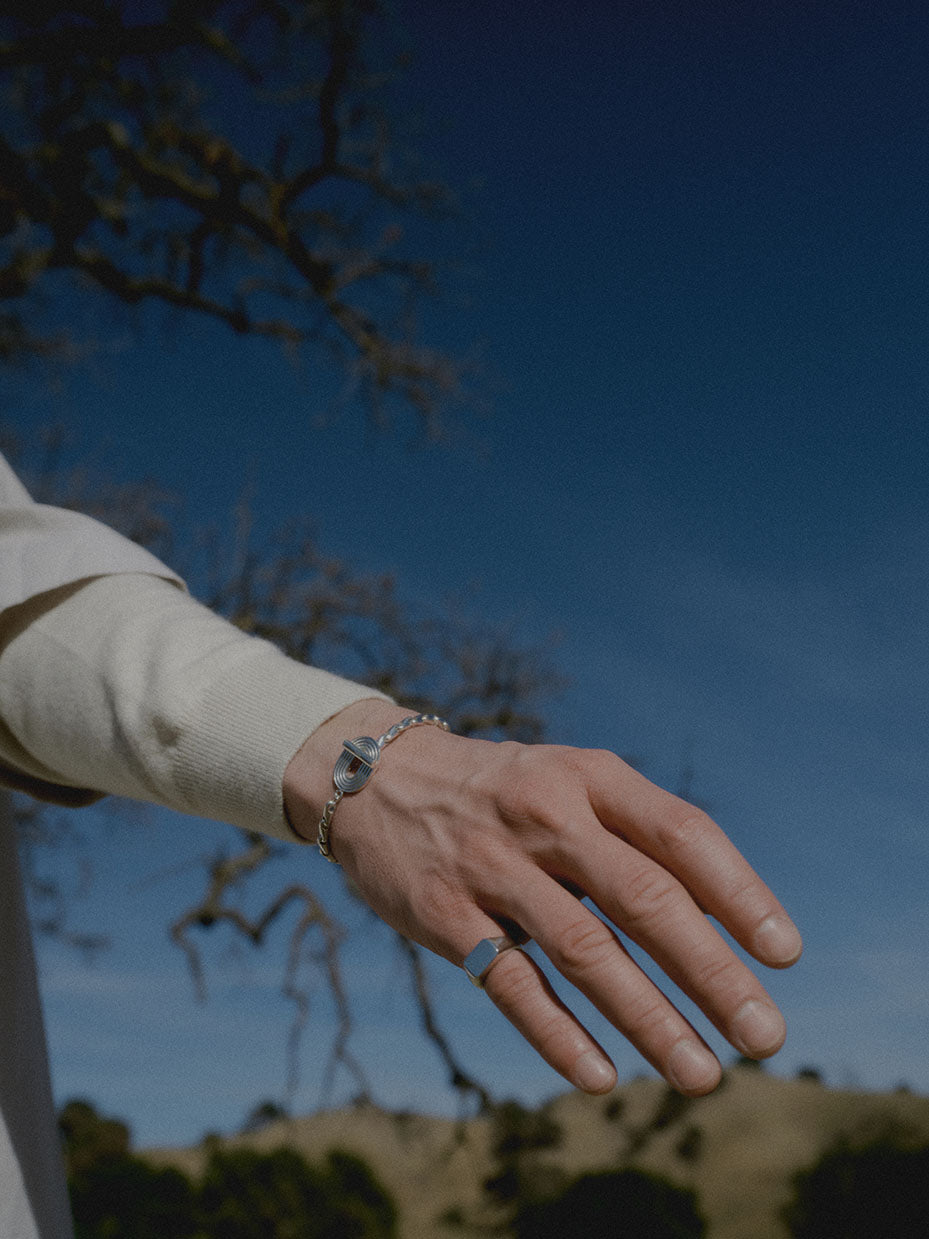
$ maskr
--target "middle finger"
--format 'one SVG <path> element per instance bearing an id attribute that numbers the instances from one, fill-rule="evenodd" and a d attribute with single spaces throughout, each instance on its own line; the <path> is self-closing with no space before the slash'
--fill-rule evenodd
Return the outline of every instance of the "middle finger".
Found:
<path id="1" fill-rule="evenodd" d="M 536 868 L 520 885 L 513 914 L 559 971 L 586 996 L 655 1068 L 685 1093 L 709 1092 L 718 1082 L 720 1069 L 716 1058 L 688 1022 L 629 955 L 609 926 L 557 882 Z"/>
<path id="2" fill-rule="evenodd" d="M 785 1034 L 784 1020 L 752 971 L 736 956 L 675 877 L 622 840 L 597 829 L 587 836 L 583 863 L 566 877 L 587 894 L 610 921 L 637 942 L 743 1055 L 763 1058 L 779 1049 Z M 628 1035 L 623 1023 L 640 1003 L 651 1013 L 646 1022 L 667 1018 L 670 1010 L 683 1020 L 668 999 L 652 986 L 630 958 L 608 926 L 565 890 L 553 904 L 552 881 L 536 869 L 542 888 L 533 890 L 525 882 L 520 891 L 517 919 L 540 944 L 555 965 Z M 643 1034 L 643 1018 L 632 1014 L 633 1025 Z M 630 967 L 643 979 L 633 978 Z"/>
<path id="3" fill-rule="evenodd" d="M 600 910 L 651 956 L 673 982 L 699 1006 L 713 1023 L 742 1054 L 757 1058 L 767 1057 L 781 1047 L 786 1031 L 783 1018 L 754 973 L 734 952 L 679 881 L 662 866 L 617 837 L 599 831 L 592 835 L 587 864 L 579 882 Z"/>

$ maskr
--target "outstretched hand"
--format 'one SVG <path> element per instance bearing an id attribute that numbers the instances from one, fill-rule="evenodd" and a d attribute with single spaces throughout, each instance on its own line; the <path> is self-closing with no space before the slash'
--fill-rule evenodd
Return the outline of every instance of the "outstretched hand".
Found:
<path id="1" fill-rule="evenodd" d="M 552 962 L 679 1091 L 696 1096 L 713 1090 L 721 1076 L 720 1063 L 693 1027 L 631 958 L 617 931 L 638 944 L 697 1005 L 740 1053 L 757 1059 L 777 1052 L 785 1037 L 784 1019 L 752 971 L 740 960 L 707 917 L 714 917 L 753 958 L 770 967 L 787 967 L 801 955 L 801 937 L 780 904 L 717 825 L 702 811 L 652 784 L 611 752 L 479 741 L 419 726 L 392 744 L 365 789 L 343 799 L 332 818 L 331 848 L 373 910 L 399 932 L 459 965 L 481 939 L 522 929 Z M 591 1093 L 607 1092 L 616 1082 L 616 1070 L 604 1050 L 554 992 L 541 969 L 526 953 L 515 950 L 502 953 L 486 975 L 486 993 L 544 1059 L 574 1085 Z M 332 793 L 332 769 L 344 738 L 379 736 L 406 713 L 384 702 L 367 700 L 348 707 L 315 732 L 288 766 L 284 781 L 285 806 L 297 832 L 313 840 L 323 805 Z M 600 912 L 599 916 L 581 901 L 586 895 Z"/>

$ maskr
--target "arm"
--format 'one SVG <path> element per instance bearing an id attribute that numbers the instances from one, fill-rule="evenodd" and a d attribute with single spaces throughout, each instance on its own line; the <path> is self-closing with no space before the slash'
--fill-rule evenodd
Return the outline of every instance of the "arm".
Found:
<path id="1" fill-rule="evenodd" d="M 674 1085 L 691 1094 L 709 1091 L 719 1079 L 719 1064 L 691 1027 L 629 957 L 609 923 L 637 941 L 743 1053 L 760 1058 L 776 1051 L 784 1037 L 784 1022 L 750 969 L 741 963 L 705 917 L 712 914 L 755 958 L 772 967 L 786 966 L 800 955 L 800 937 L 772 895 L 718 828 L 698 810 L 653 786 L 612 754 L 551 747 L 491 744 L 417 727 L 392 746 L 368 787 L 340 803 L 333 825 L 332 848 L 373 909 L 393 927 L 459 965 L 479 940 L 518 925 Z M 344 738 L 383 732 L 407 713 L 362 687 L 292 662 L 266 643 L 246 636 L 189 599 L 160 564 L 110 531 L 50 508 L 39 511 L 0 460 L 0 546 L 0 771 L 64 802 L 112 791 L 289 838 L 285 815 L 310 840 L 332 787 L 330 774 Z M 500 957 L 486 977 L 489 995 L 544 1058 L 576 1085 L 595 1092 L 611 1088 L 616 1075 L 607 1057 L 555 995 L 529 956 L 514 950 Z M 588 894 L 605 920 L 579 901 Z M 86 579 L 106 570 L 124 575 Z"/>
<path id="2" fill-rule="evenodd" d="M 640 944 L 743 1054 L 760 1058 L 777 1051 L 784 1038 L 784 1022 L 751 970 L 736 957 L 704 915 L 713 915 L 758 961 L 784 967 L 799 956 L 800 939 L 781 907 L 722 832 L 700 811 L 656 787 L 610 753 L 472 740 L 422 726 L 390 745 L 368 786 L 341 802 L 333 819 L 332 849 L 374 911 L 399 931 L 458 965 L 480 940 L 518 925 L 677 1088 L 696 1095 L 714 1088 L 720 1066 L 698 1035 L 630 958 L 611 924 Z M 0 631 L 0 752 L 39 780 L 124 794 L 289 838 L 283 807 L 298 834 L 313 840 L 343 739 L 385 731 L 407 712 L 365 689 L 292 662 L 266 643 L 239 632 L 163 580 L 128 575 L 104 578 L 32 603 L 41 613 L 8 611 Z M 500 957 L 487 976 L 487 993 L 542 1056 L 576 1086 L 599 1093 L 615 1083 L 614 1067 L 526 955 L 515 950 Z M 588 894 L 605 920 L 579 901 Z"/>
<path id="3" fill-rule="evenodd" d="M 386 751 L 376 774 L 363 790 L 342 800 L 332 821 L 331 848 L 369 904 L 391 926 L 458 965 L 479 941 L 518 926 L 678 1090 L 695 1095 L 710 1091 L 720 1080 L 720 1065 L 703 1040 L 626 953 L 616 928 L 644 948 L 742 1054 L 760 1059 L 776 1052 L 785 1036 L 784 1020 L 752 971 L 741 962 L 706 917 L 712 914 L 754 958 L 771 967 L 786 967 L 800 956 L 801 939 L 781 906 L 718 827 L 701 811 L 653 785 L 611 753 L 464 739 L 426 727 L 412 730 Z M 490 997 L 548 1063 L 578 1087 L 594 1093 L 608 1091 L 617 1079 L 611 1061 L 549 986 L 542 972 L 524 952 L 510 950 L 490 968 L 485 986 Z M 284 778 L 285 805 L 297 831 L 313 839 L 322 806 L 331 794 L 331 772 L 343 739 L 365 734 L 377 736 L 405 714 L 389 703 L 358 702 L 319 728 L 289 763 Z M 588 895 L 603 918 L 579 901 Z"/>

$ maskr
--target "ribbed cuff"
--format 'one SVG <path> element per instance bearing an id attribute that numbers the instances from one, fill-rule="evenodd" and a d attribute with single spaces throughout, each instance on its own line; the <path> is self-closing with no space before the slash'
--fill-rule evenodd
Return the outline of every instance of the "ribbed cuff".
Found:
<path id="1" fill-rule="evenodd" d="M 174 751 L 175 786 L 191 812 L 226 820 L 235 825 L 292 841 L 294 837 L 284 817 L 282 790 L 283 775 L 288 762 L 317 727 L 347 706 L 370 697 L 389 701 L 383 694 L 320 670 L 294 662 L 266 642 L 253 640 L 248 651 L 239 648 L 234 669 L 217 676 L 198 702 L 195 716 L 185 719 L 184 739 Z"/>

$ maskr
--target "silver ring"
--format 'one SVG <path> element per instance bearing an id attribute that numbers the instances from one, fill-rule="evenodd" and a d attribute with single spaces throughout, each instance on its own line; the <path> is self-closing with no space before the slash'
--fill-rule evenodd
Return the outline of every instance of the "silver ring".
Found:
<path id="1" fill-rule="evenodd" d="M 462 966 L 472 983 L 479 988 L 484 988 L 486 975 L 502 953 L 522 945 L 507 935 L 482 939 L 463 961 Z"/>

